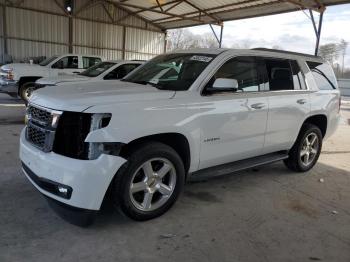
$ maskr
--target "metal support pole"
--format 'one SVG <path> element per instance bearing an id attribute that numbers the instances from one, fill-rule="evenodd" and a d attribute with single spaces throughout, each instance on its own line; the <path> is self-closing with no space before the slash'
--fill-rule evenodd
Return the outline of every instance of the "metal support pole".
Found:
<path id="1" fill-rule="evenodd" d="M 321 12 L 320 15 L 318 27 L 317 38 L 315 50 L 315 56 L 319 55 L 318 54 L 320 41 L 322 26 L 323 20 L 323 16 L 324 12 Z"/>
<path id="2" fill-rule="evenodd" d="M 167 50 L 167 31 L 165 31 L 164 34 L 164 50 L 163 50 L 165 54 Z"/>
<path id="3" fill-rule="evenodd" d="M 219 48 L 223 47 L 222 46 L 222 42 L 223 32 L 223 25 L 224 27 L 223 23 L 221 26 L 220 35 Z"/>
<path id="4" fill-rule="evenodd" d="M 71 16 L 69 16 L 68 33 L 69 34 L 68 37 L 69 37 L 68 40 L 69 41 L 68 45 L 68 49 L 69 53 L 73 53 L 73 17 Z"/>
<path id="5" fill-rule="evenodd" d="M 126 58 L 126 54 L 125 50 L 126 44 L 126 28 L 127 27 L 123 26 L 123 31 L 122 38 L 123 36 L 122 42 L 123 40 L 122 51 L 122 59 L 125 60 Z"/>
<path id="6" fill-rule="evenodd" d="M 209 25 L 216 39 L 220 46 L 220 41 L 214 29 L 210 23 Z"/>
<path id="7" fill-rule="evenodd" d="M 313 12 L 310 8 L 309 11 L 312 22 L 313 26 L 316 37 L 317 37 L 318 33 L 315 20 L 313 14 Z"/>
<path id="8" fill-rule="evenodd" d="M 7 32 L 6 15 L 6 6 L 4 5 L 2 6 L 2 10 L 3 18 L 2 16 L 3 34 L 3 52 L 4 50 L 3 57 L 3 62 L 7 62 L 5 60 L 8 54 L 7 37 Z"/>

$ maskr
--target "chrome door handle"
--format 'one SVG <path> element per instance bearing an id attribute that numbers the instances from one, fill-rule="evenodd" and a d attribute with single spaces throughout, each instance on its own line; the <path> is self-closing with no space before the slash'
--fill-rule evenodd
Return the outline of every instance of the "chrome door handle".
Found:
<path id="1" fill-rule="evenodd" d="M 265 107 L 265 104 L 263 103 L 255 103 L 257 104 L 252 104 L 250 107 L 254 109 L 261 109 Z"/>
<path id="2" fill-rule="evenodd" d="M 302 105 L 303 104 L 307 103 L 307 100 L 305 99 L 301 99 L 297 100 L 297 103 Z"/>

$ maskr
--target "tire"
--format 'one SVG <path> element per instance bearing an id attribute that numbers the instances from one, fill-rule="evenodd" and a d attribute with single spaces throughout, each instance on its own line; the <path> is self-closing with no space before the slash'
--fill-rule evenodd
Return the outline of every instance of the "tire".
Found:
<path id="1" fill-rule="evenodd" d="M 21 98 L 25 103 L 27 106 L 30 97 L 33 91 L 36 90 L 34 82 L 28 82 L 22 85 L 21 86 L 19 90 L 19 94 Z"/>
<path id="2" fill-rule="evenodd" d="M 291 170 L 297 172 L 305 172 L 310 170 L 316 163 L 319 157 L 322 147 L 322 140 L 323 138 L 321 130 L 316 126 L 312 124 L 306 123 L 302 127 L 295 143 L 289 152 L 289 158 L 284 160 L 285 165 Z M 315 140 L 312 144 L 312 142 L 315 137 Z"/>
<path id="3" fill-rule="evenodd" d="M 143 221 L 155 218 L 165 213 L 175 202 L 183 189 L 185 181 L 185 172 L 184 165 L 180 157 L 174 149 L 164 144 L 156 142 L 151 142 L 141 145 L 129 154 L 128 160 L 120 169 L 117 173 L 114 181 L 113 190 L 113 201 L 117 208 L 130 218 L 139 221 Z M 137 185 L 132 189 L 132 184 Z"/>

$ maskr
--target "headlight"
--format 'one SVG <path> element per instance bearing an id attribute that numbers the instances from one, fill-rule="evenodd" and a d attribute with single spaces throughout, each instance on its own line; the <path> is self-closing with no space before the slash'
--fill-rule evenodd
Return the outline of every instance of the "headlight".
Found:
<path id="1" fill-rule="evenodd" d="M 6 75 L 7 80 L 14 80 L 14 76 L 12 68 L 11 71 L 10 69 L 7 73 L 7 77 Z"/>

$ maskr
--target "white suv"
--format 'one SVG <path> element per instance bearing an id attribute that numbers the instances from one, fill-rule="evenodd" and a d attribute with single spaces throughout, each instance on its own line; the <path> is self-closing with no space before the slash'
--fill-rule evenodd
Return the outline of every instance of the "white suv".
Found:
<path id="1" fill-rule="evenodd" d="M 330 66 L 317 57 L 295 53 L 262 49 L 255 50 L 200 49 L 172 53 L 158 56 L 135 70 L 121 81 L 101 81 L 98 86 L 88 82 L 62 86 L 57 93 L 51 86 L 33 93 L 28 109 L 28 125 L 22 130 L 20 145 L 20 156 L 25 174 L 37 189 L 49 198 L 51 203 L 67 206 L 76 211 L 84 210 L 84 215 L 99 210 L 108 188 L 112 193 L 112 199 L 125 214 L 136 220 L 147 220 L 161 215 L 173 205 L 182 189 L 186 180 L 219 175 L 283 159 L 287 167 L 296 172 L 305 172 L 314 166 L 319 156 L 323 140 L 334 132 L 339 122 L 340 97 L 335 76 Z"/>

